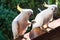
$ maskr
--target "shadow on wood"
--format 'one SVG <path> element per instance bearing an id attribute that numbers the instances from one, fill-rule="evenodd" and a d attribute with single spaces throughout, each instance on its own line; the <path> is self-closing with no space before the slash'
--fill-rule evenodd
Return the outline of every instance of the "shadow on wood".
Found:
<path id="1" fill-rule="evenodd" d="M 50 33 L 46 33 L 33 39 L 34 40 L 60 40 L 60 27 L 59 27 L 54 30 L 50 31 Z"/>

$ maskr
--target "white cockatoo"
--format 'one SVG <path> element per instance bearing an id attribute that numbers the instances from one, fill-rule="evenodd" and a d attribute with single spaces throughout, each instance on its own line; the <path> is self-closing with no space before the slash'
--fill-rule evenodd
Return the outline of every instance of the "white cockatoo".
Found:
<path id="1" fill-rule="evenodd" d="M 33 14 L 33 10 L 31 9 L 23 9 L 18 6 L 20 5 L 17 5 L 17 9 L 21 12 L 12 22 L 12 30 L 14 39 L 18 38 L 19 36 L 24 35 L 24 34 L 26 31 L 28 27 L 31 22 L 29 22 L 29 17 Z"/>
<path id="2" fill-rule="evenodd" d="M 45 3 L 46 8 L 47 6 L 48 8 L 42 11 L 38 14 L 37 15 L 34 20 L 31 21 L 33 22 L 32 29 L 33 29 L 37 27 L 41 28 L 43 31 L 46 31 L 44 27 L 42 26 L 46 24 L 47 24 L 48 27 L 48 24 L 51 20 L 52 22 L 53 17 L 53 13 L 54 13 L 57 7 L 57 5 L 46 5 Z M 34 24 L 34 22 L 35 22 L 35 23 Z"/>

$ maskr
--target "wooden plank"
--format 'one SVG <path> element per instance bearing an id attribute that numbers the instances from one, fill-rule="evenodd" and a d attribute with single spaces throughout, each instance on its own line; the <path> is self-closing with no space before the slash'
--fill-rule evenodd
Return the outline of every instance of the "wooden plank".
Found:
<path id="1" fill-rule="evenodd" d="M 48 33 L 46 33 L 41 36 L 39 36 L 31 40 L 60 40 L 60 27 L 59 27 L 54 30 L 52 30 Z"/>
<path id="2" fill-rule="evenodd" d="M 26 40 L 32 40 L 33 39 L 46 33 L 47 32 L 43 32 L 41 29 L 37 28 L 35 29 L 30 32 L 25 34 L 24 37 L 28 39 Z M 59 19 L 52 21 L 54 22 L 49 23 L 49 27 L 53 28 L 54 29 L 58 27 L 59 25 L 60 27 L 60 17 Z M 51 31 L 52 30 L 48 28 L 47 31 Z M 24 40 L 23 38 L 22 40 Z"/>

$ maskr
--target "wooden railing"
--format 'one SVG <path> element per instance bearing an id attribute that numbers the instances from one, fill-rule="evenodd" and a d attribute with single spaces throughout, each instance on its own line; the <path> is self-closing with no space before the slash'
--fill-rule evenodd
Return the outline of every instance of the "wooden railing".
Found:
<path id="1" fill-rule="evenodd" d="M 45 37 L 42 35 L 46 35 L 46 34 L 50 35 L 51 33 L 52 32 L 46 33 L 48 32 L 43 32 L 41 29 L 37 28 L 35 29 L 30 32 L 25 34 L 24 37 L 28 39 L 26 40 L 34 40 L 32 39 L 36 40 L 34 39 L 38 40 L 36 39 L 41 37 L 41 36 Z M 60 18 L 58 19 L 57 19 L 51 22 L 51 24 L 50 22 L 48 26 L 52 28 L 53 28 L 54 31 L 56 31 L 54 30 L 60 26 Z M 47 31 L 52 31 L 52 29 L 47 28 Z M 22 40 L 24 40 L 23 38 Z M 51 36 L 52 36 L 52 35 L 51 34 Z"/>

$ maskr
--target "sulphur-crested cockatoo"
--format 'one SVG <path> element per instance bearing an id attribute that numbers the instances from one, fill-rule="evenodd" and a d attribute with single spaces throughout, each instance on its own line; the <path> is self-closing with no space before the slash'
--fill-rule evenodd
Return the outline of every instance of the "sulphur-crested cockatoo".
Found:
<path id="1" fill-rule="evenodd" d="M 26 33 L 27 28 L 30 23 L 29 20 L 29 16 L 30 18 L 33 13 L 33 10 L 31 9 L 23 9 L 18 6 L 20 5 L 17 5 L 17 9 L 21 12 L 12 22 L 12 30 L 14 39 L 18 38 L 19 36 L 24 35 L 25 31 Z"/>
<path id="2" fill-rule="evenodd" d="M 53 13 L 54 13 L 57 7 L 57 5 L 46 5 L 45 3 L 46 8 L 47 6 L 48 8 L 42 11 L 38 14 L 37 15 L 34 20 L 31 21 L 34 22 L 32 26 L 32 30 L 33 29 L 37 27 L 41 28 L 42 30 L 46 31 L 44 27 L 42 26 L 46 24 L 48 24 L 51 20 L 52 22 L 53 17 Z"/>

